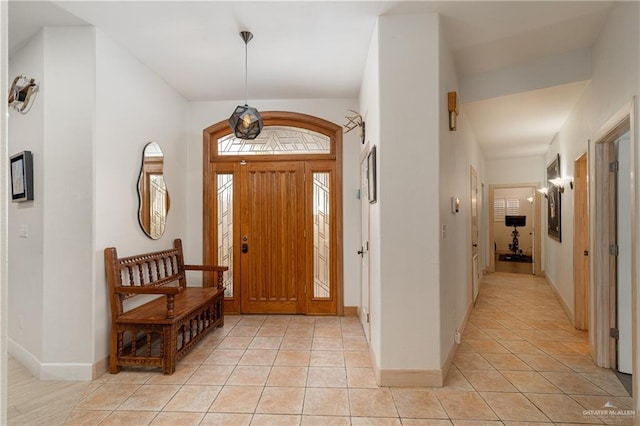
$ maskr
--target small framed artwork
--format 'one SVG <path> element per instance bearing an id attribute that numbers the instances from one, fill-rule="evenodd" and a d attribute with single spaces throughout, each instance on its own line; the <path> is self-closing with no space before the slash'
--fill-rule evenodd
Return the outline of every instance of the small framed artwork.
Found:
<path id="1" fill-rule="evenodd" d="M 548 235 L 559 242 L 561 242 L 561 201 L 559 188 L 551 182 L 551 180 L 560 176 L 560 157 L 558 153 L 556 157 L 547 167 L 547 185 L 548 189 L 547 198 L 547 211 Z"/>
<path id="2" fill-rule="evenodd" d="M 20 202 L 33 200 L 33 164 L 31 151 L 23 151 L 10 157 L 11 191 L 11 198 L 12 202 Z"/>
<path id="3" fill-rule="evenodd" d="M 371 149 L 367 157 L 367 177 L 368 199 L 370 204 L 373 204 L 377 202 L 377 179 L 376 146 L 374 145 Z"/>

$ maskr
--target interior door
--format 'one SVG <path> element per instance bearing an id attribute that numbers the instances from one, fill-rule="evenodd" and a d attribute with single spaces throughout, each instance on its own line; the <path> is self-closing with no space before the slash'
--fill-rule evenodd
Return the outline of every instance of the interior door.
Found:
<path id="1" fill-rule="evenodd" d="M 246 313 L 303 313 L 305 300 L 304 292 L 305 278 L 305 215 L 304 162 L 299 161 L 281 162 L 265 162 L 249 162 L 241 166 L 241 199 L 240 204 L 241 226 L 240 238 L 241 276 L 241 312 Z"/>
<path id="2" fill-rule="evenodd" d="M 575 328 L 582 330 L 588 330 L 589 326 L 589 232 L 588 197 L 588 174 L 587 155 L 583 154 L 574 164 L 574 249 L 573 260 L 574 282 L 574 308 Z"/>
<path id="3" fill-rule="evenodd" d="M 370 320 L 369 316 L 370 310 L 370 283 L 369 238 L 369 224 L 370 206 L 368 198 L 368 189 L 367 185 L 368 179 L 368 157 L 364 156 L 360 165 L 360 183 L 361 223 L 361 246 L 358 253 L 361 257 L 361 297 L 360 318 L 367 340 L 370 341 Z"/>
<path id="4" fill-rule="evenodd" d="M 479 292 L 479 256 L 478 252 L 479 234 L 478 211 L 478 180 L 477 173 L 473 167 L 471 167 L 471 185 L 470 189 L 471 209 L 471 264 L 472 278 L 471 282 L 472 292 L 472 299 L 475 304 L 475 302 Z"/>

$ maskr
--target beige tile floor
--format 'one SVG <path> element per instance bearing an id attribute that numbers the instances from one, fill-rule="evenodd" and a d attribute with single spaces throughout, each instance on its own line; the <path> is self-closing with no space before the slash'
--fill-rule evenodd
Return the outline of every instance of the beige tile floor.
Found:
<path id="1" fill-rule="evenodd" d="M 588 354 L 587 333 L 574 330 L 545 280 L 526 275 L 498 273 L 484 277 L 479 296 L 444 388 L 381 388 L 376 385 L 365 338 L 357 317 L 229 316 L 223 329 L 217 330 L 180 362 L 174 375 L 166 376 L 154 371 L 127 370 L 115 375 L 107 374 L 91 383 L 67 420 L 66 424 L 137 425 L 404 425 L 634 424 L 630 415 L 604 415 L 605 405 L 626 411 L 633 404 L 631 399 L 612 371 L 595 367 Z M 601 411 L 592 415 L 588 410 Z"/>

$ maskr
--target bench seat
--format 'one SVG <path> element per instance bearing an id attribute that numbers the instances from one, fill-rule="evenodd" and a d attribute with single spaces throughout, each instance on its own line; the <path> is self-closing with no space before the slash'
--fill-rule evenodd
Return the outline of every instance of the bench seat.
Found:
<path id="1" fill-rule="evenodd" d="M 175 317 L 171 319 L 166 318 L 166 303 L 163 297 L 159 297 L 140 306 L 132 309 L 120 316 L 118 320 L 119 323 L 129 323 L 134 324 L 138 323 L 153 324 L 171 324 L 184 318 L 190 315 L 191 312 L 206 305 L 210 299 L 215 298 L 220 291 L 216 288 L 208 288 L 188 287 L 182 292 L 177 294 L 175 298 Z"/>

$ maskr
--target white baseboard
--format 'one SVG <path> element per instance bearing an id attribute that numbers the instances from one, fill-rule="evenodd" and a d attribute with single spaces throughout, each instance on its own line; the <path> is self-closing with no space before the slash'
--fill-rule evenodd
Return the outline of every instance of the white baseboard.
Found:
<path id="1" fill-rule="evenodd" d="M 40 376 L 40 360 L 36 357 L 30 352 L 12 339 L 11 338 L 7 338 L 8 347 L 7 348 L 9 354 L 23 365 L 34 377 L 39 378 Z"/>
<path id="2" fill-rule="evenodd" d="M 106 373 L 107 373 L 108 369 L 109 362 L 109 358 L 108 356 L 98 361 L 93 365 L 92 377 L 94 380 L 100 377 Z"/>
<path id="3" fill-rule="evenodd" d="M 9 337 L 8 342 L 8 353 L 12 356 L 24 366 L 32 375 L 40 380 L 82 381 L 89 381 L 93 379 L 93 364 L 89 363 L 43 363 L 30 352 Z"/>
<path id="4" fill-rule="evenodd" d="M 377 384 L 381 386 L 414 387 L 442 387 L 444 381 L 443 370 L 437 370 L 392 369 L 380 369 L 373 351 L 370 345 L 369 351 Z"/>
<path id="5" fill-rule="evenodd" d="M 50 380 L 73 381 L 91 381 L 93 377 L 93 365 L 89 363 L 41 363 L 41 369 L 40 380 Z"/>
<path id="6" fill-rule="evenodd" d="M 379 386 L 408 387 L 443 387 L 443 370 L 421 370 L 399 369 L 383 369 L 379 371 Z"/>
<path id="7" fill-rule="evenodd" d="M 550 286 L 554 294 L 564 310 L 567 317 L 573 326 L 575 327 L 575 321 L 574 314 L 562 297 L 555 285 L 549 278 L 546 274 L 544 277 L 546 281 Z"/>

